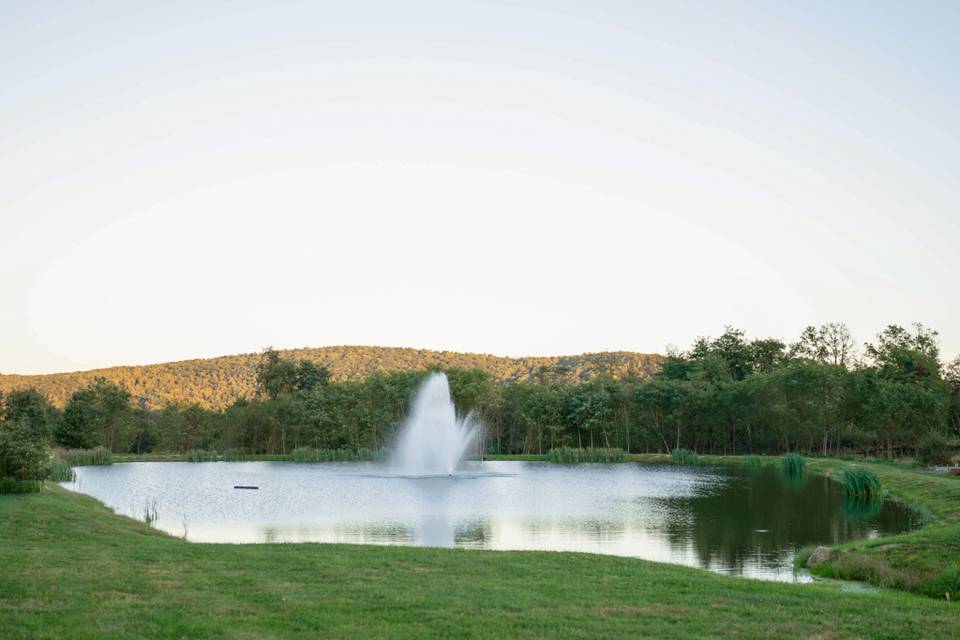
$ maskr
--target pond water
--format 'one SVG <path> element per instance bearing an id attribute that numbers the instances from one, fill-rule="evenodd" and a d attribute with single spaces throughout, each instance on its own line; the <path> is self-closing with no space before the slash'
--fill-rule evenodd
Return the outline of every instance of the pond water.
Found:
<path id="1" fill-rule="evenodd" d="M 148 512 L 155 527 L 194 542 L 240 543 L 319 542 L 412 545 L 482 549 L 574 551 L 635 557 L 704 568 L 723 573 L 775 580 L 804 581 L 810 577 L 791 568 L 796 550 L 808 544 L 826 544 L 905 531 L 920 525 L 913 511 L 891 500 L 866 510 L 845 503 L 839 485 L 820 475 L 797 481 L 784 480 L 776 471 L 632 464 L 471 463 L 465 473 L 450 477 L 398 477 L 371 463 L 304 464 L 260 462 L 167 463 L 149 462 L 77 467 L 77 479 L 64 487 L 94 496 L 120 513 L 143 520 Z M 258 486 L 257 490 L 234 489 L 235 485 Z"/>

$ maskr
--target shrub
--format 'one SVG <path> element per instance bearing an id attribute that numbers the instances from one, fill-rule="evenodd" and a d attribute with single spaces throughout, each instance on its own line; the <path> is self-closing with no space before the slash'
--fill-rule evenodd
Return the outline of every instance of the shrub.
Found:
<path id="1" fill-rule="evenodd" d="M 917 448 L 917 457 L 924 463 L 928 465 L 946 465 L 950 463 L 951 453 L 951 449 L 949 441 L 942 435 L 936 432 L 929 432 L 920 439 Z"/>
<path id="2" fill-rule="evenodd" d="M 622 449 L 610 448 L 595 448 L 591 447 L 583 449 L 575 448 L 563 447 L 549 450 L 546 457 L 547 461 L 561 463 L 598 462 L 604 463 L 621 462 L 625 461 L 625 455 Z"/>
<path id="3" fill-rule="evenodd" d="M 18 420 L 0 423 L 0 478 L 7 478 L 17 481 L 39 481 L 45 479 L 49 458 L 49 450 L 43 435 L 34 431 L 26 420 Z M 12 483 L 7 486 L 12 487 Z"/>
<path id="4" fill-rule="evenodd" d="M 806 460 L 802 455 L 795 453 L 788 453 L 780 457 L 780 468 L 783 475 L 789 478 L 795 478 L 802 477 L 806 471 Z"/>
<path id="5" fill-rule="evenodd" d="M 841 482 L 845 496 L 853 497 L 862 500 L 872 500 L 881 497 L 881 483 L 875 474 L 868 469 L 861 467 L 847 467 L 843 471 Z"/>
<path id="6" fill-rule="evenodd" d="M 673 462 L 677 464 L 697 464 L 699 461 L 699 457 L 694 451 L 683 448 L 677 448 L 672 451 L 671 456 Z"/>

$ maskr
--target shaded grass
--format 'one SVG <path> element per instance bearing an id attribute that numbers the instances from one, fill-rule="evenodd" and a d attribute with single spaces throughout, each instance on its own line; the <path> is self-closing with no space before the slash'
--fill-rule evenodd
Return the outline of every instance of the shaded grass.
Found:
<path id="1" fill-rule="evenodd" d="M 41 482 L 34 480 L 22 480 L 6 477 L 0 478 L 0 494 L 20 494 L 35 493 L 40 491 L 42 486 Z"/>
<path id="2" fill-rule="evenodd" d="M 0 630 L 5 638 L 215 637 L 450 638 L 535 638 L 653 637 L 660 638 L 955 638 L 960 636 L 960 617 L 952 605 L 897 592 L 847 593 L 832 585 L 791 585 L 725 577 L 700 570 L 623 558 L 566 553 L 466 551 L 462 550 L 308 544 L 222 545 L 194 544 L 166 536 L 138 522 L 112 514 L 94 499 L 53 489 L 32 496 L 0 498 Z"/>

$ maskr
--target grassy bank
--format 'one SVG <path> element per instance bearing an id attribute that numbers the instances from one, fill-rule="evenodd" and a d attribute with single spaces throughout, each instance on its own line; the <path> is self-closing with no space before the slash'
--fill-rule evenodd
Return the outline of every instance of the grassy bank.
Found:
<path id="1" fill-rule="evenodd" d="M 215 637 L 231 638 L 308 636 L 345 638 L 502 637 L 692 637 L 954 638 L 960 635 L 960 617 L 952 604 L 890 591 L 848 593 L 829 585 L 790 585 L 724 577 L 704 571 L 623 558 L 564 553 L 498 552 L 312 544 L 218 545 L 192 544 L 160 533 L 140 523 L 115 515 L 91 498 L 49 489 L 37 495 L 0 497 L 0 635 L 6 638 Z"/>
<path id="2" fill-rule="evenodd" d="M 856 463 L 871 470 L 880 480 L 884 489 L 896 498 L 917 507 L 933 520 L 917 531 L 902 535 L 850 542 L 833 548 L 829 561 L 811 570 L 817 575 L 863 581 L 882 586 L 906 590 L 937 598 L 960 600 L 960 478 L 922 473 L 914 469 L 897 465 Z M 828 459 L 810 460 L 811 469 L 836 476 L 852 463 Z"/>

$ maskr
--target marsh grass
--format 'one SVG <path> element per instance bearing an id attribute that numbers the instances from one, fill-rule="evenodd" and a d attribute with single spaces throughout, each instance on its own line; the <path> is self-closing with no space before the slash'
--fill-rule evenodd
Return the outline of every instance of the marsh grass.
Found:
<path id="1" fill-rule="evenodd" d="M 143 519 L 146 524 L 151 525 L 158 520 L 158 515 L 157 500 L 153 499 L 145 503 L 143 515 Z"/>
<path id="2" fill-rule="evenodd" d="M 57 457 L 61 458 L 71 466 L 106 465 L 112 464 L 113 460 L 112 453 L 107 449 L 103 447 L 98 447 L 93 449 L 76 449 L 56 450 L 55 453 Z"/>
<path id="3" fill-rule="evenodd" d="M 548 462 L 563 463 L 596 462 L 602 463 L 623 462 L 625 459 L 625 452 L 621 449 L 609 448 L 593 448 L 591 447 L 582 449 L 576 448 L 563 447 L 549 450 L 546 457 Z"/>
<path id="4" fill-rule="evenodd" d="M 674 463 L 678 464 L 691 465 L 699 463 L 699 456 L 694 451 L 683 448 L 676 448 L 671 453 L 671 458 Z"/>
<path id="5" fill-rule="evenodd" d="M 806 460 L 802 455 L 795 453 L 789 453 L 780 457 L 780 471 L 785 478 L 802 478 L 806 472 Z"/>
<path id="6" fill-rule="evenodd" d="M 215 451 L 202 449 L 192 449 L 186 455 L 186 461 L 197 463 L 218 461 L 220 458 L 219 454 Z"/>
<path id="7" fill-rule="evenodd" d="M 66 460 L 58 456 L 54 456 L 48 468 L 47 478 L 52 481 L 57 482 L 72 482 L 75 478 L 75 473 L 71 464 Z"/>
<path id="8" fill-rule="evenodd" d="M 855 498 L 861 501 L 871 501 L 880 498 L 882 489 L 880 480 L 872 471 L 863 467 L 856 466 L 844 468 L 840 482 L 843 488 L 844 495 L 848 497 Z"/>
<path id="9" fill-rule="evenodd" d="M 385 459 L 386 453 L 384 449 L 373 450 L 364 448 L 353 450 L 344 448 L 338 449 L 319 449 L 303 447 L 299 447 L 283 458 L 289 461 L 296 462 L 346 462 L 369 461 L 381 461 Z"/>

